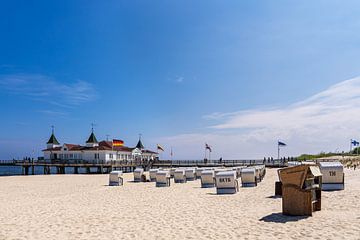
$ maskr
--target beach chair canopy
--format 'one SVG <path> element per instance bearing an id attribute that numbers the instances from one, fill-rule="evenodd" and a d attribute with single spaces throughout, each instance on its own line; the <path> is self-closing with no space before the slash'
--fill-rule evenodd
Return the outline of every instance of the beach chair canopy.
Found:
<path id="1" fill-rule="evenodd" d="M 308 164 L 303 164 L 305 165 L 300 165 L 291 167 L 283 168 L 285 169 L 280 169 L 278 173 L 279 173 L 280 180 L 284 185 L 287 184 L 295 185 L 301 188 L 304 184 L 305 179 L 308 174 L 310 174 L 314 177 L 317 177 L 322 176 L 319 167 L 313 164 L 312 165 Z"/>
<path id="2" fill-rule="evenodd" d="M 207 175 L 215 176 L 215 171 L 213 170 L 204 170 L 201 172 L 201 176 L 206 176 L 204 175 L 209 176 Z"/>
<path id="3" fill-rule="evenodd" d="M 144 169 L 142 168 L 136 168 L 134 171 L 134 172 L 139 173 L 140 173 L 144 172 Z"/>
<path id="4" fill-rule="evenodd" d="M 159 170 L 156 174 L 157 177 L 160 176 L 170 177 L 170 172 L 165 170 Z"/>
<path id="5" fill-rule="evenodd" d="M 343 164 L 342 166 L 341 162 L 319 162 L 319 165 L 321 169 L 329 168 L 338 169 L 343 169 Z"/>
<path id="6" fill-rule="evenodd" d="M 255 170 L 256 172 L 255 168 L 243 168 L 242 170 L 241 168 L 241 173 L 250 174 L 255 174 Z"/>

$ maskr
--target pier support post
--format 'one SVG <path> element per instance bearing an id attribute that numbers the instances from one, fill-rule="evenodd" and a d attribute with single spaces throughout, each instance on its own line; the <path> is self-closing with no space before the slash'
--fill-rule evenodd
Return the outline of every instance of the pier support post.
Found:
<path id="1" fill-rule="evenodd" d="M 35 175 L 35 169 L 34 165 L 31 166 L 32 174 L 33 175 Z"/>
<path id="2" fill-rule="evenodd" d="M 78 167 L 74 167 L 74 172 L 75 174 L 79 174 Z"/>
<path id="3" fill-rule="evenodd" d="M 86 173 L 89 174 L 90 174 L 90 167 L 86 167 Z"/>
<path id="4" fill-rule="evenodd" d="M 25 175 L 28 175 L 29 173 L 29 167 L 27 166 L 23 167 L 25 168 Z"/>

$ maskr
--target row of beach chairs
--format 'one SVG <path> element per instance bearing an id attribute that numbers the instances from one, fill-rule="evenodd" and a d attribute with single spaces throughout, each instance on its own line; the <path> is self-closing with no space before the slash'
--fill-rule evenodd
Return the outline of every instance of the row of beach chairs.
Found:
<path id="1" fill-rule="evenodd" d="M 182 168 L 160 169 L 150 169 L 148 173 L 150 182 L 156 182 L 156 187 L 166 187 L 170 186 L 170 179 L 173 178 L 175 183 L 185 183 L 188 181 L 192 181 L 200 179 L 202 188 L 209 188 L 216 187 L 218 194 L 227 194 L 239 192 L 239 183 L 238 179 L 241 179 L 241 183 L 243 187 L 249 187 L 256 186 L 264 177 L 266 172 L 264 164 L 259 166 L 247 167 L 221 168 Z M 113 186 L 116 185 L 118 186 L 123 184 L 122 173 L 121 171 L 114 171 L 110 173 L 109 180 L 109 185 Z M 144 169 L 140 168 L 136 168 L 133 173 L 134 178 L 134 182 L 146 182 L 147 178 Z"/>

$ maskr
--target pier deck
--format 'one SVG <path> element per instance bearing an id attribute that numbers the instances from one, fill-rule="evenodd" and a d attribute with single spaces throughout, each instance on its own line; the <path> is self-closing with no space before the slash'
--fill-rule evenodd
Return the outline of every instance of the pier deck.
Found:
<path id="1" fill-rule="evenodd" d="M 43 174 L 51 174 L 50 168 L 55 168 L 57 174 L 65 174 L 67 168 L 73 168 L 75 174 L 79 173 L 79 169 L 85 169 L 87 173 L 92 173 L 89 169 L 97 168 L 97 173 L 108 173 L 115 169 L 124 171 L 125 172 L 132 172 L 137 167 L 143 167 L 144 169 L 157 168 L 166 168 L 189 167 L 225 167 L 248 166 L 260 165 L 264 164 L 268 167 L 285 167 L 287 163 L 278 161 L 270 162 L 265 162 L 262 160 L 215 160 L 208 161 L 200 160 L 168 160 L 146 161 L 137 160 L 127 161 L 98 161 L 98 162 L 82 160 L 53 160 L 49 161 L 33 160 L 0 160 L 0 166 L 18 166 L 22 167 L 22 175 L 29 175 L 31 169 L 31 174 L 35 174 L 35 167 L 43 167 Z"/>

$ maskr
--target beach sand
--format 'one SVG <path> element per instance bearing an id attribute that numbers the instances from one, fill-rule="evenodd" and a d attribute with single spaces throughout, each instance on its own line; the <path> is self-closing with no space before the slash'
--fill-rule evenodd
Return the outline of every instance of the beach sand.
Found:
<path id="1" fill-rule="evenodd" d="M 182 184 L 174 184 L 172 179 L 170 188 L 156 188 L 154 183 L 132 183 L 132 174 L 125 174 L 125 185 L 121 187 L 108 187 L 108 175 L 60 175 L 0 177 L 0 239 L 301 239 L 360 239 L 360 171 L 345 170 L 345 191 L 322 192 L 322 211 L 314 213 L 314 217 L 288 217 L 281 214 L 281 198 L 274 198 L 274 183 L 277 178 L 276 169 L 268 169 L 264 181 L 254 188 L 240 188 L 240 192 L 234 195 L 215 195 L 215 188 L 201 189 L 199 180 Z"/>

